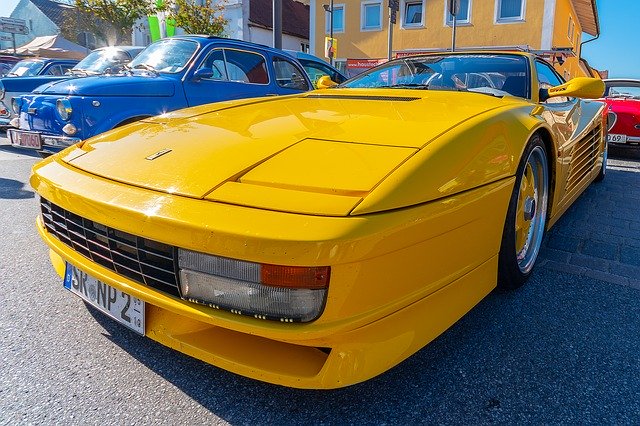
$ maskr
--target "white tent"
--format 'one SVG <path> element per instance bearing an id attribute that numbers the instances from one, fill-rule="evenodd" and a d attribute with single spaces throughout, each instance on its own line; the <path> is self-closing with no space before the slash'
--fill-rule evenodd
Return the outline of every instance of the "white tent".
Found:
<path id="1" fill-rule="evenodd" d="M 27 44 L 17 48 L 15 53 L 25 55 L 34 55 L 42 57 L 64 58 L 75 59 L 83 59 L 91 50 L 65 39 L 60 35 L 54 35 L 52 36 L 43 36 L 37 37 Z"/>

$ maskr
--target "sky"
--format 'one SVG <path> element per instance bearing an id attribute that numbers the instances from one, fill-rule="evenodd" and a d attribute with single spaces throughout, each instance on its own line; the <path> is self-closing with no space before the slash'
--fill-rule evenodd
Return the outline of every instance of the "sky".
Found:
<path id="1" fill-rule="evenodd" d="M 609 77 L 623 77 L 640 79 L 640 0 L 596 0 L 598 10 L 601 34 L 599 38 L 584 45 L 582 56 L 589 62 L 591 66 L 599 70 L 609 70 Z M 20 0 L 0 0 L 0 16 L 8 16 Z M 593 37 L 583 33 L 583 42 Z"/>

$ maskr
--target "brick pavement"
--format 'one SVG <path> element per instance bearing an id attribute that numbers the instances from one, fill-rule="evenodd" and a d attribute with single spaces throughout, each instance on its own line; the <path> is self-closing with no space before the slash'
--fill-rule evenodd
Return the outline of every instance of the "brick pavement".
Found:
<path id="1" fill-rule="evenodd" d="M 548 268 L 576 275 L 593 278 L 614 284 L 629 286 L 640 289 L 640 162 L 636 160 L 617 158 L 610 158 L 606 176 L 603 182 L 592 184 L 546 235 L 537 268 Z"/>

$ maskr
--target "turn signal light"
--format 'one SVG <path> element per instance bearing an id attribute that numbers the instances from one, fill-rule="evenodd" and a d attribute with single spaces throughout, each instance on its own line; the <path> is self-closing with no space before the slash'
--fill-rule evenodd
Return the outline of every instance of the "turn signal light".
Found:
<path id="1" fill-rule="evenodd" d="M 322 267 L 301 267 L 261 264 L 261 284 L 275 287 L 292 288 L 321 289 L 327 288 L 329 283 L 330 269 L 328 266 Z"/>

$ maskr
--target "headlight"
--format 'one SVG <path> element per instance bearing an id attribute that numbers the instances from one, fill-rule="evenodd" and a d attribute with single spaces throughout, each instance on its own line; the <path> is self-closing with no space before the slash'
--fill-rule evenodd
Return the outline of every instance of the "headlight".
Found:
<path id="1" fill-rule="evenodd" d="M 0 100 L 3 100 L 5 96 L 5 89 L 3 84 L 0 80 Z"/>
<path id="2" fill-rule="evenodd" d="M 15 114 L 19 114 L 22 103 L 22 98 L 18 97 L 13 97 L 11 103 L 11 105 L 12 109 Z"/>
<path id="3" fill-rule="evenodd" d="M 330 267 L 305 267 L 262 264 L 231 259 L 178 249 L 178 261 L 180 272 L 180 285 L 182 297 L 192 302 L 205 304 L 215 308 L 227 310 L 233 313 L 252 316 L 259 319 L 267 319 L 285 322 L 307 322 L 316 319 L 323 309 L 327 293 L 330 275 Z"/>
<path id="4" fill-rule="evenodd" d="M 62 120 L 67 121 L 71 116 L 73 110 L 70 101 L 67 99 L 58 99 L 56 103 L 56 108 L 59 115 Z"/>

